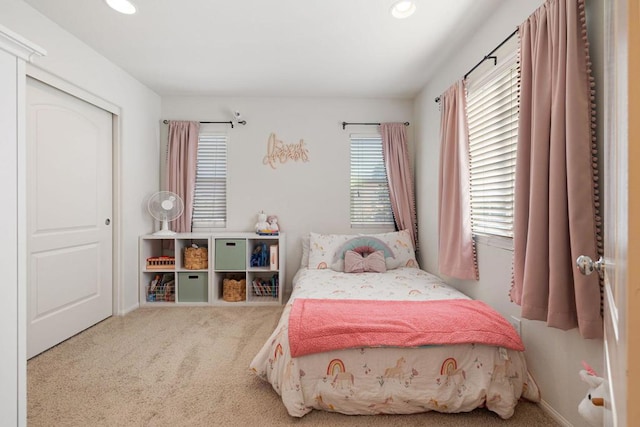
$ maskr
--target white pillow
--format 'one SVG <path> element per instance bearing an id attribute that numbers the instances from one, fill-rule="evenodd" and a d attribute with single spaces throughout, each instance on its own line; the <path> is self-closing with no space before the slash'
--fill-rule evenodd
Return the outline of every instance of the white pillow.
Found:
<path id="1" fill-rule="evenodd" d="M 331 268 L 335 252 L 348 240 L 355 235 L 322 234 L 310 232 L 309 256 L 308 267 L 310 269 L 322 269 Z"/>
<path id="2" fill-rule="evenodd" d="M 387 269 L 393 269 L 399 267 L 408 267 L 419 268 L 419 266 L 415 256 L 415 251 L 412 240 L 411 235 L 409 230 L 403 230 L 401 231 L 370 235 L 379 239 L 388 245 L 394 253 L 393 264 L 389 263 L 390 258 L 387 258 Z"/>
<path id="3" fill-rule="evenodd" d="M 306 268 L 308 267 L 309 259 L 309 254 L 310 238 L 309 234 L 306 234 L 301 237 L 302 249 L 302 255 L 301 259 L 300 268 Z"/>

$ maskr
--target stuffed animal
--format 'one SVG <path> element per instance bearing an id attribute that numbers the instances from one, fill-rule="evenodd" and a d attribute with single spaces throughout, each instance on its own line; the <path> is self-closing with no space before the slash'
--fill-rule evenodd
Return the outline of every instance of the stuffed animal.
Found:
<path id="1" fill-rule="evenodd" d="M 604 422 L 604 400 L 606 381 L 601 377 L 597 376 L 596 372 L 587 364 L 583 362 L 584 369 L 579 372 L 580 378 L 590 386 L 587 394 L 583 400 L 579 403 L 578 410 L 579 414 L 587 421 L 590 426 L 596 427 L 603 426 Z"/>
<path id="2" fill-rule="evenodd" d="M 258 232 L 265 230 L 269 230 L 269 224 L 267 221 L 267 215 L 262 211 L 258 213 L 258 221 L 255 226 L 255 231 Z"/>
<path id="3" fill-rule="evenodd" d="M 279 232 L 278 219 L 275 215 L 270 215 L 268 218 L 269 230 Z"/>

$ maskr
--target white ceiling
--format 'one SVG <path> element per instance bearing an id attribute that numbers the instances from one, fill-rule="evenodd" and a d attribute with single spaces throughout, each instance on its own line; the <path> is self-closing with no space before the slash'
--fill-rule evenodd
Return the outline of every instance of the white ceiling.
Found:
<path id="1" fill-rule="evenodd" d="M 139 12 L 134 15 L 122 15 L 112 10 L 101 0 L 25 0 L 26 2 L 161 95 L 276 96 L 414 97 L 428 80 L 434 70 L 466 37 L 470 37 L 503 0 L 417 0 L 417 12 L 409 18 L 398 21 L 388 13 L 393 0 L 134 0 Z"/>

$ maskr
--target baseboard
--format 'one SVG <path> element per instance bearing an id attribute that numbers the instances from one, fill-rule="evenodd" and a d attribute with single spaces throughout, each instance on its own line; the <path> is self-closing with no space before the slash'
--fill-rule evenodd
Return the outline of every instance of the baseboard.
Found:
<path id="1" fill-rule="evenodd" d="M 141 304 L 137 303 L 127 309 L 126 308 L 123 313 L 119 314 L 123 316 L 139 308 Z"/>
<path id="2" fill-rule="evenodd" d="M 565 427 L 575 427 L 544 400 L 541 400 L 539 404 L 544 412 L 551 416 L 554 420 L 560 424 Z"/>

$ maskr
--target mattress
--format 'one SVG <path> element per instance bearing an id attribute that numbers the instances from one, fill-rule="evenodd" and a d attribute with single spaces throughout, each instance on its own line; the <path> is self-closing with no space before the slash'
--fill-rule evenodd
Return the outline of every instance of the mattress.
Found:
<path id="1" fill-rule="evenodd" d="M 261 378 L 271 384 L 291 416 L 301 417 L 314 409 L 351 414 L 406 414 L 433 411 L 450 413 L 470 411 L 479 407 L 485 407 L 504 418 L 511 417 L 520 398 L 539 401 L 539 390 L 528 373 L 523 352 L 500 346 L 472 342 L 452 344 L 397 346 L 355 346 L 292 357 L 289 336 L 289 318 L 296 299 L 319 299 L 397 301 L 425 301 L 470 299 L 465 295 L 444 283 L 437 277 L 417 268 L 400 267 L 383 273 L 365 273 L 351 274 L 325 269 L 301 268 L 294 278 L 293 291 L 272 334 L 250 364 L 250 369 Z"/>

